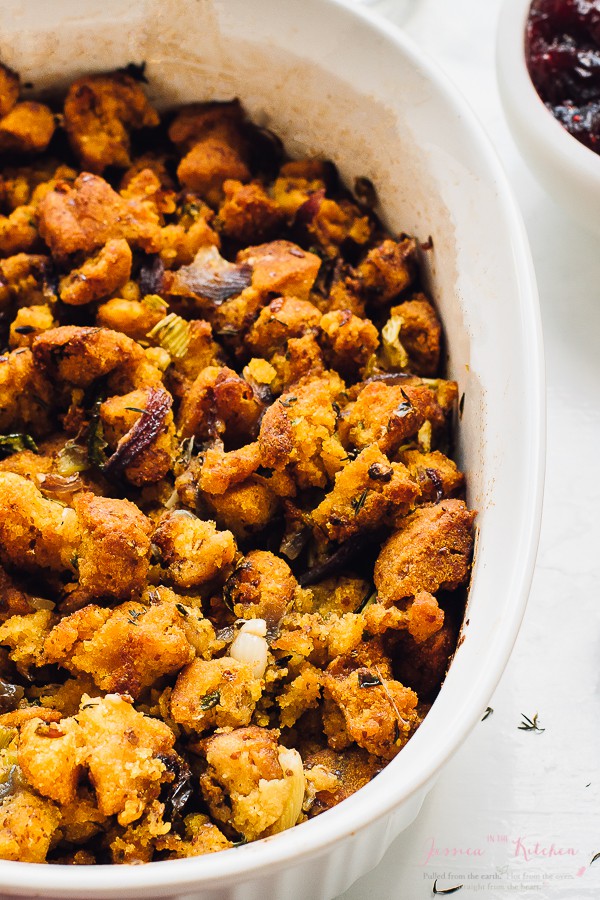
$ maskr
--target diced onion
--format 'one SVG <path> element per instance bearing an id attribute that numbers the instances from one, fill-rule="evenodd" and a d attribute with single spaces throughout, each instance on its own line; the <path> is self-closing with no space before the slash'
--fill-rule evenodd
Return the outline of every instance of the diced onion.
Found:
<path id="1" fill-rule="evenodd" d="M 408 356 L 405 349 L 401 343 L 399 338 L 402 326 L 404 324 L 402 316 L 396 315 L 391 316 L 382 329 L 381 334 L 384 354 L 389 365 L 396 369 L 402 369 L 406 368 L 409 362 Z"/>

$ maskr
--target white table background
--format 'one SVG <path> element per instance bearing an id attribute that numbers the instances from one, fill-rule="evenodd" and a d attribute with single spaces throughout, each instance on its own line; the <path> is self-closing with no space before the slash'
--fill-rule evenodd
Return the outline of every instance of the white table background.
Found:
<path id="1" fill-rule="evenodd" d="M 431 897 L 435 877 L 440 889 L 464 884 L 452 898 L 539 898 L 583 900 L 600 898 L 600 858 L 591 866 L 592 857 L 600 850 L 600 587 L 600 241 L 573 224 L 539 187 L 517 151 L 502 114 L 495 78 L 494 49 L 496 21 L 502 0 L 374 0 L 371 7 L 405 29 L 440 64 L 470 102 L 491 137 L 515 191 L 525 219 L 538 280 L 545 341 L 548 395 L 548 451 L 544 515 L 538 561 L 525 621 L 507 669 L 490 704 L 495 712 L 479 725 L 441 775 L 415 823 L 395 841 L 379 866 L 343 895 L 343 900 L 417 900 Z M 543 734 L 518 730 L 522 713 L 537 713 Z"/>

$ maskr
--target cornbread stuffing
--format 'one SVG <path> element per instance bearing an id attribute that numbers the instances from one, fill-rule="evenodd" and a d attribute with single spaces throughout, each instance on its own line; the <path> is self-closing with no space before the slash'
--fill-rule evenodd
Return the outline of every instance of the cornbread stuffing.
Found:
<path id="1" fill-rule="evenodd" d="M 198 103 L 160 115 L 150 104 L 137 68 L 80 77 L 57 106 L 22 99 L 19 75 L 2 65 L 0 72 L 0 643 L 0 858 L 39 863 L 135 863 L 202 855 L 270 836 L 326 811 L 374 778 L 415 733 L 435 698 L 455 648 L 471 566 L 474 512 L 465 505 L 465 479 L 450 456 L 458 385 L 443 378 L 442 326 L 421 277 L 421 247 L 413 236 L 388 232 L 377 218 L 374 186 L 351 193 L 331 162 L 318 159 L 288 160 L 277 136 L 251 123 L 239 101 Z"/>

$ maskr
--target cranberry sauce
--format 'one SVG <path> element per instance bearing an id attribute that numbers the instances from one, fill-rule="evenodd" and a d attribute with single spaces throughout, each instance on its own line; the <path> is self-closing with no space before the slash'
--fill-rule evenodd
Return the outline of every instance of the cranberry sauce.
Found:
<path id="1" fill-rule="evenodd" d="M 529 13 L 526 36 L 526 55 L 529 72 L 537 92 L 554 115 L 573 136 L 596 152 L 600 153 L 600 0 L 533 0 Z"/>

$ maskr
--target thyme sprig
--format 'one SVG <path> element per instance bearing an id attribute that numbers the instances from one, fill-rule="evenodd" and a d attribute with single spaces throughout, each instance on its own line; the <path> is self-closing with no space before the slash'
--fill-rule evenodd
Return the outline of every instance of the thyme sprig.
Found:
<path id="1" fill-rule="evenodd" d="M 525 715 L 526 714 L 521 713 L 523 719 L 522 723 L 518 726 L 519 730 L 532 731 L 540 733 L 545 731 L 545 729 L 540 727 L 538 723 L 538 713 L 536 712 L 532 719 Z"/>

